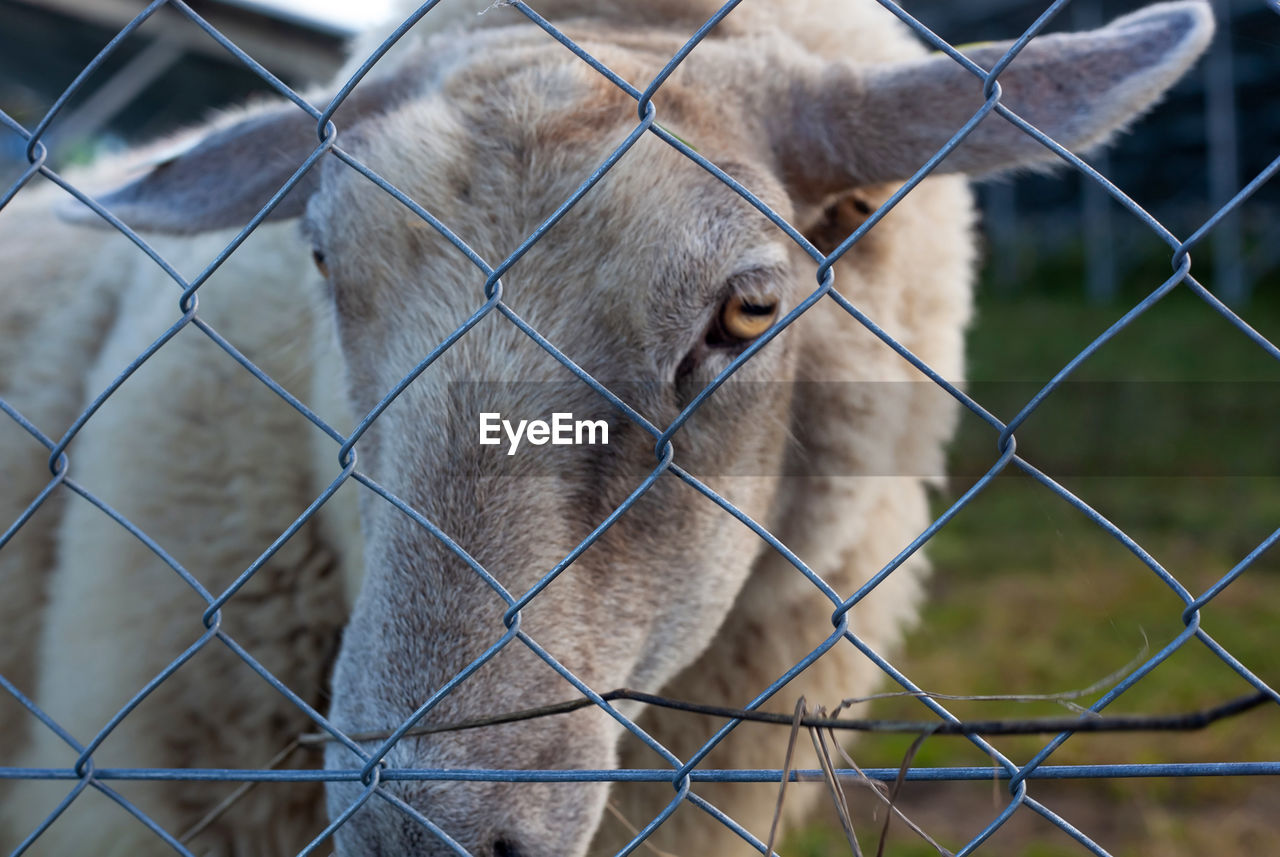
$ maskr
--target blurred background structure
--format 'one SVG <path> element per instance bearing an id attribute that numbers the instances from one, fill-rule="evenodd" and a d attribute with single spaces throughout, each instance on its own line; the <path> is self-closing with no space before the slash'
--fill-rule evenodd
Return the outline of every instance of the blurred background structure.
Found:
<path id="1" fill-rule="evenodd" d="M 1280 111 L 1276 104 L 1276 57 L 1280 49 L 1280 17 L 1261 0 L 1211 0 L 1220 26 L 1209 55 L 1174 93 L 1117 146 L 1089 162 L 1183 239 L 1276 157 L 1280 131 Z M 1095 182 L 1060 175 L 990 182 L 982 190 L 990 243 L 991 283 L 995 289 L 1039 289 L 1034 260 L 1056 257 L 1081 274 L 1079 285 L 1093 303 L 1117 298 L 1129 273 L 1144 259 L 1169 256 L 1146 227 L 1126 218 Z M 1246 302 L 1256 288 L 1280 275 L 1280 186 L 1264 186 L 1252 204 L 1215 230 L 1208 250 L 1212 257 L 1212 277 L 1207 266 L 1197 266 L 1215 293 L 1234 306 Z M 931 0 L 906 6 L 952 44 L 988 39 L 996 32 L 1016 34 L 1027 28 L 1048 5 L 1040 0 L 977 0 L 963 4 Z M 1052 25 L 1058 29 L 1085 29 L 1147 4 L 1139 0 L 1074 0 Z"/>
<path id="2" fill-rule="evenodd" d="M 203 121 L 218 107 L 234 104 L 251 95 L 269 92 L 265 83 L 190 22 L 162 9 L 112 55 L 54 126 L 50 138 L 54 168 L 81 162 Z M 2 0 L 0 8 L 0 108 L 30 128 L 103 46 L 146 5 L 134 0 Z M 349 28 L 320 18 L 304 17 L 248 2 L 195 2 L 193 8 L 285 82 L 295 87 L 328 78 L 341 61 L 343 40 Z M 0 142 L 0 158 L 25 161 L 24 146 L 16 136 L 6 135 Z"/>

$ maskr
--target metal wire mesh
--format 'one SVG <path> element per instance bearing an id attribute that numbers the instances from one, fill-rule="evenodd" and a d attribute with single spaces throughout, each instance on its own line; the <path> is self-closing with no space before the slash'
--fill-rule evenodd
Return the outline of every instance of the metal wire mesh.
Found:
<path id="1" fill-rule="evenodd" d="M 661 478 L 678 478 L 751 529 L 832 601 L 832 631 L 821 644 L 744 706 L 756 710 L 834 645 L 854 645 L 904 690 L 921 692 L 912 680 L 870 647 L 850 627 L 848 614 L 1005 471 L 1021 470 L 1120 542 L 1182 601 L 1185 630 L 1088 707 L 1100 713 L 1184 646 L 1202 646 L 1248 682 L 1280 704 L 1280 696 L 1201 628 L 1201 611 L 1280 538 L 1279 528 L 1206 591 L 1191 592 L 1128 534 L 1017 453 L 1015 433 L 1089 356 L 1176 288 L 1193 294 L 1275 361 L 1280 351 L 1193 276 L 1190 252 L 1280 169 L 1278 157 L 1187 238 L 1176 237 L 1104 176 L 1001 104 L 999 75 L 1015 56 L 1069 1 L 1055 1 L 989 73 L 890 0 L 880 3 L 925 41 L 971 72 L 986 102 L 922 168 L 829 254 L 824 255 L 755 194 L 657 122 L 655 98 L 676 68 L 741 0 L 732 0 L 696 31 L 644 89 L 634 87 L 520 0 L 508 4 L 636 102 L 634 128 L 560 206 L 507 257 L 492 265 L 431 213 L 340 146 L 333 116 L 375 64 L 438 0 L 425 3 L 387 38 L 327 104 L 313 105 L 232 43 L 180 0 L 155 0 L 106 45 L 34 127 L 27 128 L 1 113 L 4 128 L 25 140 L 28 167 L 0 198 L 1 208 L 40 174 L 95 211 L 150 258 L 179 287 L 177 320 L 98 394 L 69 427 L 37 425 L 2 399 L 0 410 L 47 450 L 49 478 L 43 489 L 0 537 L 1 550 L 52 496 L 74 493 L 148 548 L 204 600 L 202 635 L 144 686 L 88 741 L 72 736 L 15 684 L 0 675 L 0 686 L 79 755 L 71 768 L 0 769 L 3 778 L 57 780 L 69 784 L 64 799 L 30 829 L 12 853 L 23 854 L 87 788 L 101 792 L 145 825 L 174 852 L 191 856 L 190 848 L 117 791 L 113 784 L 125 780 L 217 780 L 235 783 L 341 781 L 360 783 L 364 789 L 300 854 L 321 853 L 332 833 L 375 796 L 393 805 L 459 855 L 469 853 L 428 817 L 382 787 L 393 780 L 540 782 L 668 782 L 675 790 L 663 814 L 647 821 L 623 853 L 634 850 L 685 801 L 698 807 L 761 853 L 766 845 L 694 791 L 696 782 L 781 782 L 785 770 L 707 770 L 701 762 L 741 721 L 731 720 L 695 755 L 680 759 L 647 735 L 633 720 L 572 673 L 521 628 L 521 611 L 615 523 Z M 836 289 L 831 267 L 871 230 L 992 112 L 1011 122 L 1097 185 L 1169 246 L 1173 273 L 1068 363 L 1005 423 L 911 352 Z M 786 545 L 680 465 L 671 443 L 686 422 L 728 378 L 804 312 L 823 301 L 832 302 L 989 426 L 1000 456 L 985 474 L 863 586 L 853 593 L 835 592 Z M 745 199 L 814 259 L 813 291 L 723 370 L 668 426 L 654 425 L 622 398 L 583 370 L 503 301 L 503 277 L 646 135 L 660 139 Z M 511 592 L 432 521 L 358 468 L 357 443 L 406 388 L 475 325 L 492 315 L 517 328 L 654 440 L 653 468 L 619 506 L 529 591 Z M 233 346 L 199 315 L 199 291 L 208 279 L 322 158 L 335 158 L 366 178 L 447 239 L 484 277 L 483 295 L 472 314 L 394 386 L 348 435 L 335 429 Z M 351 739 L 267 669 L 223 627 L 222 611 L 260 569 L 349 481 L 375 493 L 448 547 L 507 604 L 498 640 L 430 697 L 372 752 Z M 48 166 L 44 136 L 57 116 L 120 44 L 163 6 L 182 14 L 316 122 L 317 143 L 286 184 L 197 276 L 185 279 L 147 241 Z M 108 399 L 148 360 L 187 327 L 195 329 L 331 439 L 340 469 L 325 491 L 223 592 L 210 591 L 160 544 L 74 478 L 72 442 Z M 510 645 L 525 645 L 579 692 L 665 759 L 669 768 L 646 770 L 403 770 L 380 764 L 391 748 L 463 682 Z M 366 761 L 362 766 L 335 770 L 99 769 L 93 754 L 131 712 L 199 651 L 209 645 L 224 645 L 324 731 Z M 1030 781 L 1043 778 L 1072 778 L 1280 774 L 1280 761 L 1222 762 L 1215 764 L 1051 765 L 1048 758 L 1072 733 L 1057 734 L 1026 764 L 1017 764 L 979 736 L 971 739 L 997 767 L 913 767 L 904 774 L 909 780 L 1003 780 L 1010 799 L 959 853 L 973 853 L 1020 808 L 1038 813 L 1093 854 L 1109 852 L 1031 794 Z M 957 721 L 941 702 L 923 695 L 922 702 L 944 721 Z M 864 770 L 871 779 L 894 780 L 897 769 Z M 793 778 L 820 772 L 791 771 Z"/>

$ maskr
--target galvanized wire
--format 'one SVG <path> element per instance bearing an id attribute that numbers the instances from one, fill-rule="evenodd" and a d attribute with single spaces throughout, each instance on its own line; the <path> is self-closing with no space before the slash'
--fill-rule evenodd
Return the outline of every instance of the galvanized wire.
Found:
<path id="1" fill-rule="evenodd" d="M 720 770 L 701 765 L 709 753 L 744 721 L 733 716 L 689 758 L 677 757 L 521 630 L 521 611 L 622 517 L 665 473 L 684 482 L 748 528 L 832 602 L 831 629 L 825 639 L 742 707 L 754 712 L 833 646 L 852 644 L 946 723 L 960 722 L 939 700 L 926 694 L 851 628 L 848 614 L 1011 466 L 1027 474 L 1118 541 L 1182 601 L 1184 630 L 1088 708 L 1100 713 L 1194 638 L 1252 686 L 1280 704 L 1280 696 L 1201 628 L 1201 611 L 1280 538 L 1280 528 L 1198 596 L 1187 589 L 1135 540 L 1080 498 L 1017 454 L 1015 432 L 1101 346 L 1176 289 L 1194 294 L 1273 359 L 1280 360 L 1280 350 L 1194 279 L 1190 251 L 1280 170 L 1279 156 L 1188 237 L 1181 240 L 1102 174 L 1002 104 L 999 74 L 1069 1 L 1055 0 L 991 69 L 983 69 L 891 0 L 879 2 L 929 44 L 971 72 L 984 102 L 935 154 L 831 253 L 825 255 L 758 196 L 659 124 L 661 86 L 739 0 L 730 0 L 696 31 L 642 90 L 632 85 L 520 0 L 507 3 L 636 103 L 636 123 L 563 203 L 502 260 L 487 260 L 429 211 L 341 146 L 334 113 L 378 61 L 438 0 L 427 1 L 382 43 L 324 106 L 309 103 L 180 0 L 155 0 L 111 40 L 30 130 L 0 112 L 0 126 L 24 140 L 28 166 L 0 198 L 1 209 L 38 174 L 59 185 L 129 239 L 177 285 L 177 320 L 107 385 L 59 436 L 57 426 L 38 426 L 2 399 L 0 409 L 48 453 L 49 481 L 14 522 L 1 522 L 0 550 L 56 492 L 70 491 L 92 504 L 147 548 L 204 601 L 199 631 L 192 643 L 132 696 L 87 743 L 81 744 L 8 679 L 0 675 L 0 687 L 78 754 L 71 768 L 0 768 L 0 778 L 67 781 L 69 792 L 11 853 L 20 856 L 89 787 L 104 794 L 145 825 L 175 853 L 191 855 L 186 846 L 107 784 L 119 780 L 254 782 L 360 782 L 364 788 L 301 853 L 310 854 L 375 795 L 415 820 L 457 855 L 468 851 L 428 817 L 382 786 L 400 781 L 541 782 L 667 782 L 674 788 L 670 801 L 619 854 L 632 852 L 685 801 L 696 806 L 762 853 L 766 845 L 692 789 L 701 782 L 778 782 L 821 777 L 812 770 Z M 1173 274 L 1074 357 L 1005 423 L 905 347 L 837 289 L 831 268 L 992 113 L 1012 123 L 1094 184 L 1170 246 Z M 997 457 L 989 470 L 856 592 L 838 593 L 782 541 L 677 463 L 679 430 L 729 378 L 796 319 L 823 301 L 830 301 L 990 427 Z M 568 356 L 504 301 L 502 277 L 576 205 L 638 141 L 651 134 L 731 189 L 794 242 L 815 263 L 813 290 L 701 390 L 668 426 L 656 425 Z M 622 416 L 654 439 L 654 465 L 623 501 L 526 592 L 512 592 L 433 521 L 359 468 L 357 442 L 404 390 L 475 325 L 488 316 L 504 318 Z M 338 431 L 252 362 L 198 314 L 198 290 L 304 176 L 330 155 L 366 179 L 439 234 L 477 269 L 482 281 L 473 312 L 382 397 L 348 435 Z M 506 605 L 493 642 L 369 751 L 337 728 L 260 663 L 222 627 L 221 610 L 344 484 L 353 481 L 385 500 L 460 559 Z M 138 234 L 48 166 L 44 135 L 65 106 L 129 36 L 163 5 L 182 15 L 316 123 L 317 144 L 284 185 L 194 279 L 186 280 Z M 221 593 L 211 592 L 141 528 L 69 476 L 74 464 L 69 445 L 100 408 L 139 368 L 187 327 L 198 331 L 335 443 L 335 474 L 327 488 Z M 518 639 L 587 700 L 656 752 L 669 767 L 640 770 L 414 770 L 386 766 L 386 754 L 462 682 Z M 215 638 L 321 729 L 364 761 L 359 767 L 327 770 L 96 768 L 93 753 L 143 700 Z M 1045 779 L 1279 775 L 1280 761 L 1155 764 L 1054 765 L 1046 762 L 1075 731 L 1067 729 L 1049 741 L 1027 764 L 1016 764 L 978 734 L 968 736 L 996 767 L 910 767 L 904 778 L 917 781 L 996 780 L 1008 783 L 1009 801 L 958 854 L 973 853 L 1022 806 L 1042 815 L 1093 854 L 1108 854 L 1084 832 L 1030 795 L 1027 782 Z M 893 780 L 897 769 L 864 769 L 872 780 Z"/>

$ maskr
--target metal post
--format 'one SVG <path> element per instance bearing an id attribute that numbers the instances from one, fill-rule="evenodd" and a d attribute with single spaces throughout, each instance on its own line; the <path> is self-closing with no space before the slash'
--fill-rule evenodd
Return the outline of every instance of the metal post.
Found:
<path id="1" fill-rule="evenodd" d="M 1234 85 L 1232 40 L 1230 28 L 1231 6 L 1229 0 L 1212 0 L 1220 25 L 1205 66 L 1206 107 L 1209 171 L 1209 200 L 1212 207 L 1216 208 L 1226 203 L 1240 187 L 1240 178 Z M 1212 231 L 1213 277 L 1212 290 L 1229 305 L 1241 305 L 1249 299 L 1251 288 L 1245 277 L 1239 214 L 1234 212 L 1225 216 Z"/>
<path id="2" fill-rule="evenodd" d="M 1118 286 L 1117 257 L 1115 244 L 1117 237 L 1112 215 L 1111 200 L 1107 192 L 1094 181 L 1084 180 L 1081 194 L 1081 213 L 1085 260 L 1085 296 L 1091 304 L 1109 303 L 1116 298 Z M 1073 4 L 1072 25 L 1079 29 L 1091 29 L 1102 25 L 1104 16 L 1099 3 L 1095 2 Z M 1111 165 L 1109 157 L 1104 150 L 1091 158 L 1091 165 L 1105 176 L 1111 173 Z"/>

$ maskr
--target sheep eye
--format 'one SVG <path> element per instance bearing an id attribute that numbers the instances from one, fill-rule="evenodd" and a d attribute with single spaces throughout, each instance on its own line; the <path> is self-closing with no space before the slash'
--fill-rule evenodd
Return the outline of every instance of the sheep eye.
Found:
<path id="1" fill-rule="evenodd" d="M 772 326 L 778 314 L 778 303 L 776 299 L 745 297 L 734 293 L 724 302 L 719 311 L 716 324 L 708 335 L 708 343 L 712 345 L 735 345 L 751 341 L 762 335 Z"/>
<path id="2" fill-rule="evenodd" d="M 326 262 L 326 257 L 324 253 L 319 250 L 312 250 L 312 256 L 313 262 L 318 270 L 323 276 L 328 277 L 329 271 Z"/>

